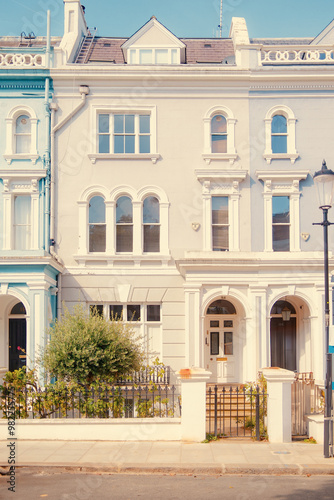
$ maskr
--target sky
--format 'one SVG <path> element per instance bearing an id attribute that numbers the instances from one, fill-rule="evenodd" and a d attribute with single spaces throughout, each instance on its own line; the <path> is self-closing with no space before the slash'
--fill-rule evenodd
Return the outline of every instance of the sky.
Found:
<path id="1" fill-rule="evenodd" d="M 163 24 L 178 37 L 219 37 L 220 7 L 220 0 L 82 0 L 82 4 L 86 7 L 86 20 L 90 28 L 97 27 L 99 36 L 129 37 L 134 33 L 154 15 Z M 228 36 L 232 17 L 245 17 L 250 37 L 315 37 L 334 17 L 334 0 L 223 0 L 223 22 L 222 37 Z M 46 10 L 51 11 L 52 35 L 62 36 L 63 32 L 63 0 L 0 0 L 0 36 L 13 35 L 19 37 L 22 31 L 27 34 L 32 32 L 37 36 L 46 35 Z"/>

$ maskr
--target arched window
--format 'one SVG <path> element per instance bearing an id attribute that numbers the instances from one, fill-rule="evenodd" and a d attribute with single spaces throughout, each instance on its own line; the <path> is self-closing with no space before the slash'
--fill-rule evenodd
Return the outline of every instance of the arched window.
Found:
<path id="1" fill-rule="evenodd" d="M 227 122 L 225 116 L 220 114 L 216 114 L 218 115 L 213 116 L 211 120 L 211 153 L 227 153 Z"/>
<path id="2" fill-rule="evenodd" d="M 294 163 L 299 156 L 296 150 L 296 133 L 295 129 L 296 125 L 296 120 L 293 111 L 288 107 L 284 105 L 276 105 L 267 112 L 265 119 L 265 146 L 264 157 L 269 165 L 273 159 L 290 159 L 291 163 Z"/>
<path id="3" fill-rule="evenodd" d="M 274 154 L 281 153 L 287 153 L 287 120 L 285 116 L 279 114 L 274 116 L 273 115 L 271 126 L 271 139 L 272 151 Z"/>
<path id="4" fill-rule="evenodd" d="M 31 121 L 29 116 L 25 114 L 21 114 L 23 115 L 18 116 L 15 123 L 15 153 L 18 154 L 25 154 L 25 153 L 29 154 L 31 150 Z"/>
<path id="5" fill-rule="evenodd" d="M 153 196 L 149 196 L 144 199 L 143 206 L 143 239 L 144 243 L 143 248 L 144 252 L 160 252 L 160 225 L 159 204 L 159 200 Z"/>
<path id="6" fill-rule="evenodd" d="M 117 200 L 116 207 L 116 252 L 133 252 L 133 211 L 132 202 L 130 198 L 126 196 L 122 196 Z"/>
<path id="7" fill-rule="evenodd" d="M 231 302 L 228 301 L 223 299 L 219 299 L 210 304 L 208 308 L 207 309 L 207 314 L 220 314 L 227 315 L 236 314 L 236 310 L 234 306 Z"/>
<path id="8" fill-rule="evenodd" d="M 103 197 L 99 196 L 95 196 L 90 199 L 89 206 L 89 252 L 105 252 L 106 248 L 106 230 L 105 207 L 105 203 Z"/>
<path id="9" fill-rule="evenodd" d="M 22 302 L 20 302 L 13 306 L 13 307 L 10 313 L 12 315 L 24 315 L 26 314 L 26 310 L 25 307 Z"/>

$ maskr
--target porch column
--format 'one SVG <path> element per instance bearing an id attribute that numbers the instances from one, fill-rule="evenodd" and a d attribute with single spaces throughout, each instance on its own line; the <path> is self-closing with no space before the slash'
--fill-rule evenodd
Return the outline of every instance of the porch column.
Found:
<path id="1" fill-rule="evenodd" d="M 201 295 L 201 285 L 197 284 L 185 286 L 185 309 L 186 313 L 185 322 L 185 328 L 186 356 L 185 355 L 186 362 L 186 366 L 200 366 L 201 364 L 203 347 L 203 339 L 201 333 L 201 310 L 200 312 L 201 303 L 200 299 Z"/>
<path id="2" fill-rule="evenodd" d="M 185 441 L 191 441 L 200 442 L 204 440 L 206 435 L 206 384 L 212 373 L 202 368 L 192 368 L 190 369 L 183 369 L 178 372 L 177 377 L 181 384 L 182 411 L 181 424 L 181 439 Z"/>
<path id="3" fill-rule="evenodd" d="M 267 411 L 267 428 L 269 441 L 272 443 L 280 443 L 291 442 L 291 433 L 292 429 L 291 420 L 291 385 L 294 380 L 295 375 L 294 372 L 288 370 L 272 367 L 274 368 L 264 368 L 261 370 L 267 382 L 267 392 L 268 396 Z"/>
<path id="4" fill-rule="evenodd" d="M 269 366 L 270 364 L 269 348 L 270 328 L 270 322 L 268 328 L 267 309 L 267 287 L 261 286 L 250 286 L 251 296 L 253 315 L 252 327 L 250 337 L 249 339 L 247 335 L 247 347 L 252 344 L 254 347 L 253 349 L 255 377 L 261 366 Z"/>

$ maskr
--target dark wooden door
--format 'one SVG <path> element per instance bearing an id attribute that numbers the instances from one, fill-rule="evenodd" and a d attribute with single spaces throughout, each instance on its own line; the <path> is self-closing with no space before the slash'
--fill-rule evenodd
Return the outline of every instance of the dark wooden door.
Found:
<path id="1" fill-rule="evenodd" d="M 9 371 L 13 371 L 22 367 L 26 365 L 26 319 L 13 318 L 15 319 L 9 319 Z M 23 349 L 24 351 L 20 350 Z"/>
<path id="2" fill-rule="evenodd" d="M 292 318 L 288 321 L 285 321 L 281 318 L 271 318 L 270 329 L 271 351 L 271 367 L 278 367 L 293 371 L 297 371 L 296 352 L 296 318 Z"/>

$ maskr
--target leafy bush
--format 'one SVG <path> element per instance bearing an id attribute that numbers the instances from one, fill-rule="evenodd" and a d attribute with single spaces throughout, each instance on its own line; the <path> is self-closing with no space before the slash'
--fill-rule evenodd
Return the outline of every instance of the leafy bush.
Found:
<path id="1" fill-rule="evenodd" d="M 143 362 L 144 356 L 142 349 L 129 324 L 124 323 L 120 320 L 107 320 L 100 316 L 96 312 L 89 315 L 84 309 L 82 305 L 77 305 L 72 315 L 66 308 L 64 315 L 49 329 L 50 340 L 40 355 L 40 361 L 46 372 L 60 380 L 69 381 L 89 385 L 93 382 L 104 380 L 113 381 L 134 371 L 139 370 Z"/>

